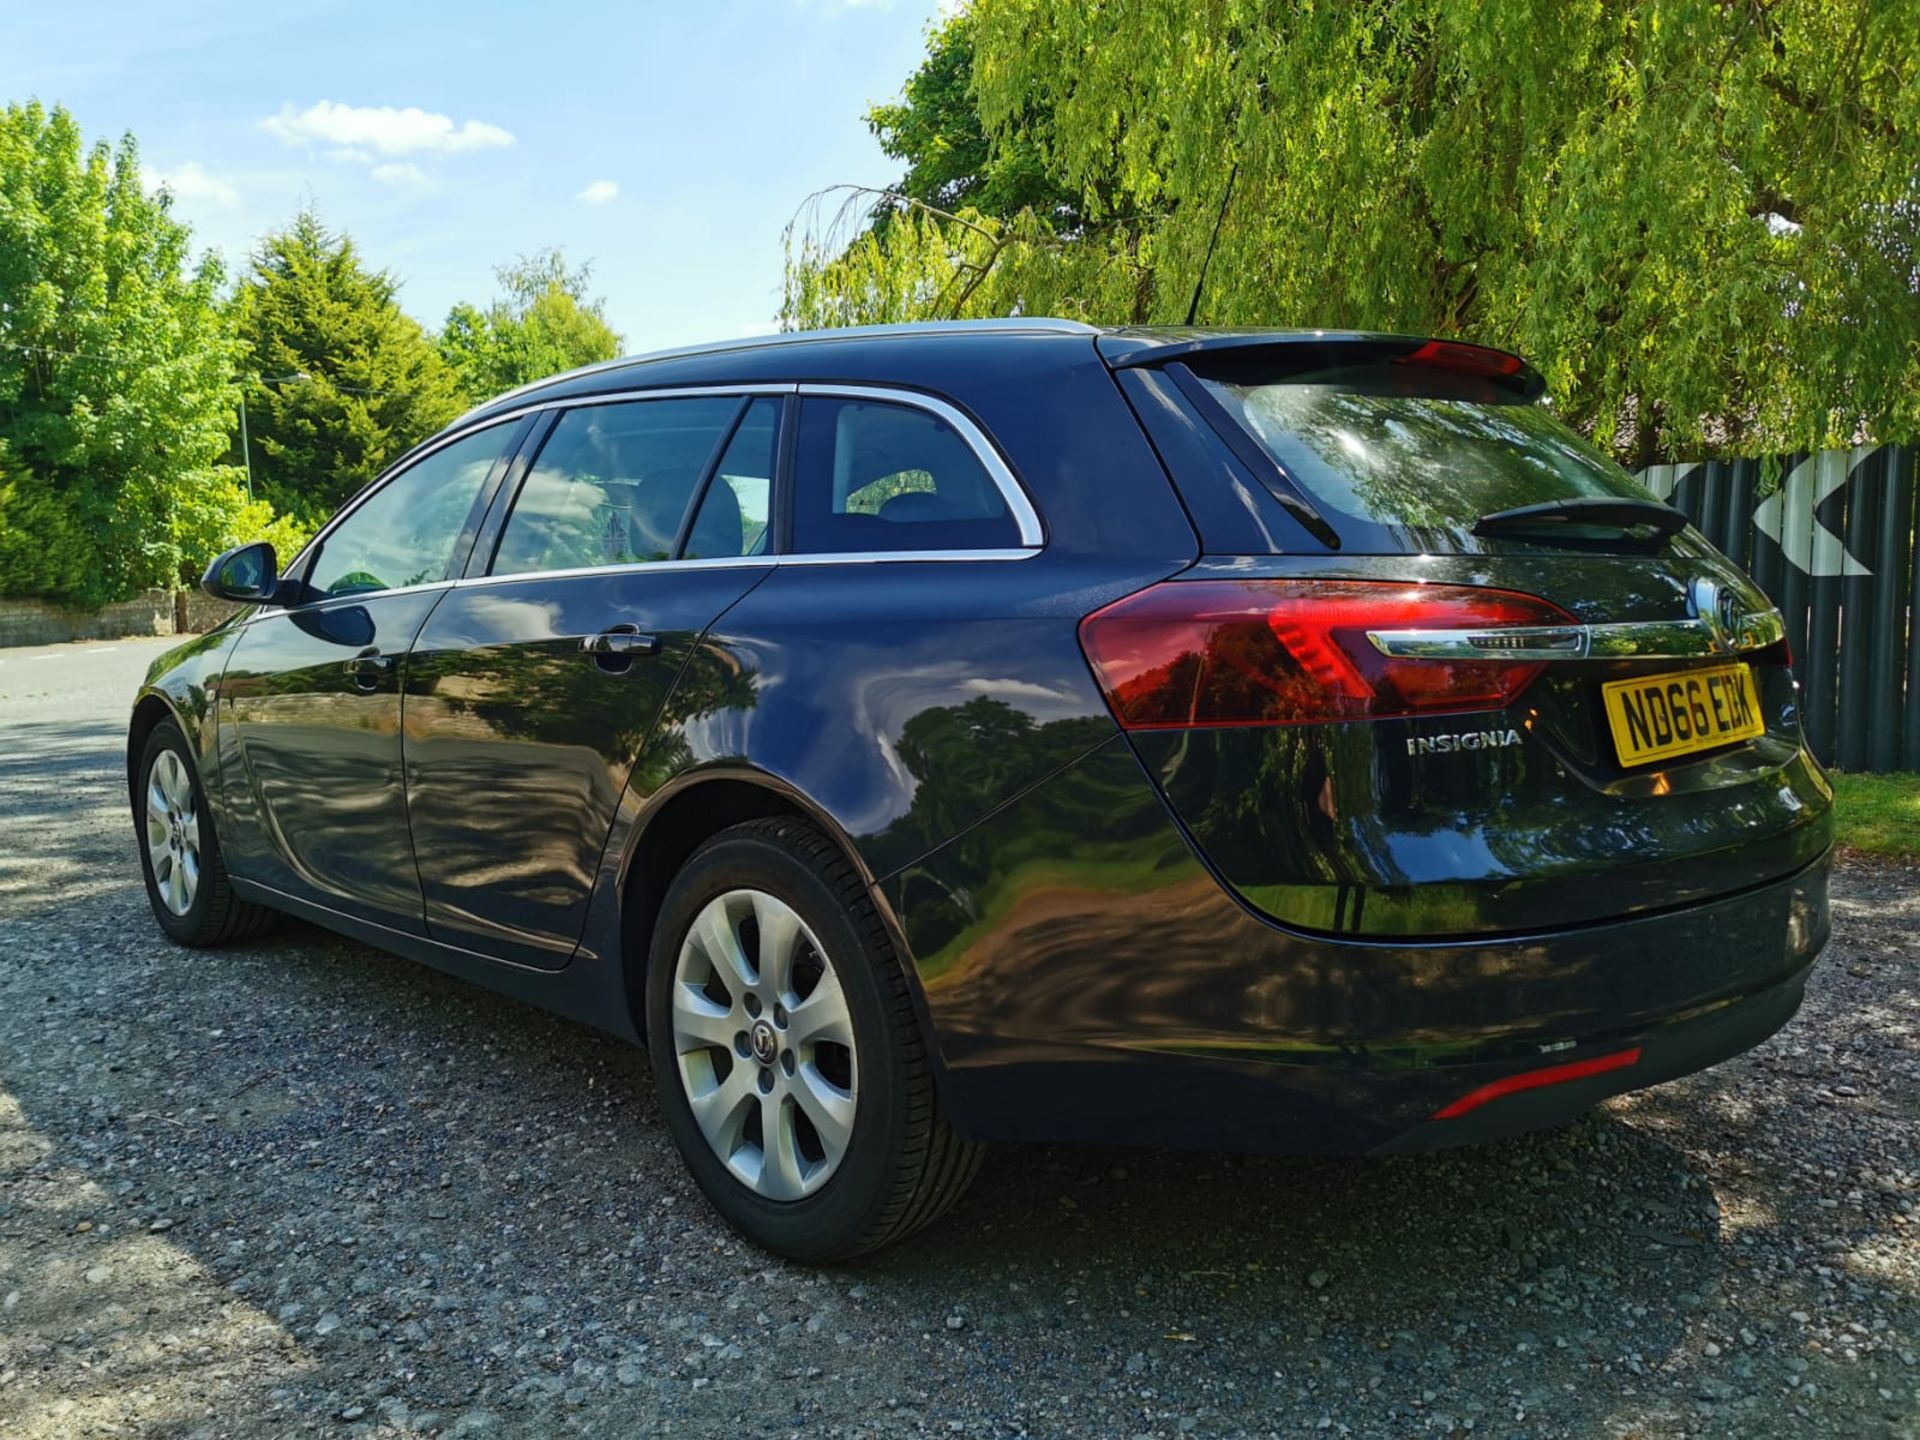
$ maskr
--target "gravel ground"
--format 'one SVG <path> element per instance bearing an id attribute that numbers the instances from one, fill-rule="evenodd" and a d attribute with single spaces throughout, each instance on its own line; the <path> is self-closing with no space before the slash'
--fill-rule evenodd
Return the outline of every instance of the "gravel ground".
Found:
<path id="1" fill-rule="evenodd" d="M 304 925 L 247 948 L 189 954 L 164 944 L 141 896 L 117 748 L 128 695 L 156 643 L 124 643 L 0 654 L 0 1162 L 0 1436 L 423 1435 L 1025 1436 L 1920 1435 L 1920 872 L 1844 865 L 1836 880 L 1838 934 L 1798 1020 L 1762 1049 L 1712 1072 L 1616 1102 L 1564 1131 L 1474 1150 L 1390 1161 L 1300 1161 L 1058 1148 L 1001 1148 L 952 1219 L 860 1266 L 809 1271 L 738 1245 L 681 1175 L 637 1051 Z"/>

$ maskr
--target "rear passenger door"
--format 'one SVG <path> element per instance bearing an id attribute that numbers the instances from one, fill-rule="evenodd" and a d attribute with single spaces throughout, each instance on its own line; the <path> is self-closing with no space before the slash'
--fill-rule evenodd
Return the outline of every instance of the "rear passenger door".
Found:
<path id="1" fill-rule="evenodd" d="M 708 393 L 569 405 L 548 419 L 549 430 L 517 486 L 509 478 L 465 577 L 435 611 L 416 642 L 406 670 L 405 764 L 412 829 L 430 936 L 521 963 L 554 968 L 567 962 L 582 933 L 593 877 L 633 764 L 708 625 L 768 573 L 770 499 L 785 402 L 780 393 Z M 710 664 L 699 668 L 705 688 L 751 697 L 750 678 Z"/>

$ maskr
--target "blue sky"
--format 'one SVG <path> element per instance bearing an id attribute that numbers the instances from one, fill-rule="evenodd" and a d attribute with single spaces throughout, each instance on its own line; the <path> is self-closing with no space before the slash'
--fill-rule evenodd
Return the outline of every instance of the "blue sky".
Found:
<path id="1" fill-rule="evenodd" d="M 435 327 L 455 300 L 491 298 L 494 265 L 550 244 L 594 265 L 594 281 L 629 352 L 768 329 L 778 304 L 782 229 L 809 193 L 839 182 L 885 184 L 898 176 L 861 121 L 868 104 L 894 97 L 918 61 L 937 0 L 582 0 L 538 6 L 480 0 L 434 5 L 415 0 L 279 0 L 174 4 L 9 0 L 0 55 L 0 99 L 65 103 L 91 138 L 136 134 L 146 171 L 173 189 L 176 213 L 237 270 L 256 237 L 311 198 L 327 222 L 351 232 L 368 260 L 400 278 L 402 304 Z"/>

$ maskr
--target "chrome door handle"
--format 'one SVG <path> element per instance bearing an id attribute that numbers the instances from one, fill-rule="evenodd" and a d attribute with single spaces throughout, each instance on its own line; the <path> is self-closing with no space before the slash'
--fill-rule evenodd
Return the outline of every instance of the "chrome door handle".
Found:
<path id="1" fill-rule="evenodd" d="M 382 676 L 394 668 L 395 657 L 381 653 L 376 649 L 371 648 L 344 663 L 343 669 L 357 688 L 372 690 L 377 687 Z"/>
<path id="2" fill-rule="evenodd" d="M 650 656 L 660 652 L 658 636 L 639 633 L 635 627 L 621 626 L 585 638 L 582 642 L 582 650 L 590 655 L 623 657 Z"/>

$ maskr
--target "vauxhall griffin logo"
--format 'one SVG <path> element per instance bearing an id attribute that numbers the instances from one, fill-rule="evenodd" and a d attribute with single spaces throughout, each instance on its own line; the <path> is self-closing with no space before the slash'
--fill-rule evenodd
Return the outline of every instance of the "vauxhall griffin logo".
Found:
<path id="1" fill-rule="evenodd" d="M 1745 610 L 1737 594 L 1710 578 L 1700 577 L 1690 582 L 1688 594 L 1689 608 L 1706 631 L 1714 649 L 1724 654 L 1734 654 L 1738 627 Z"/>

